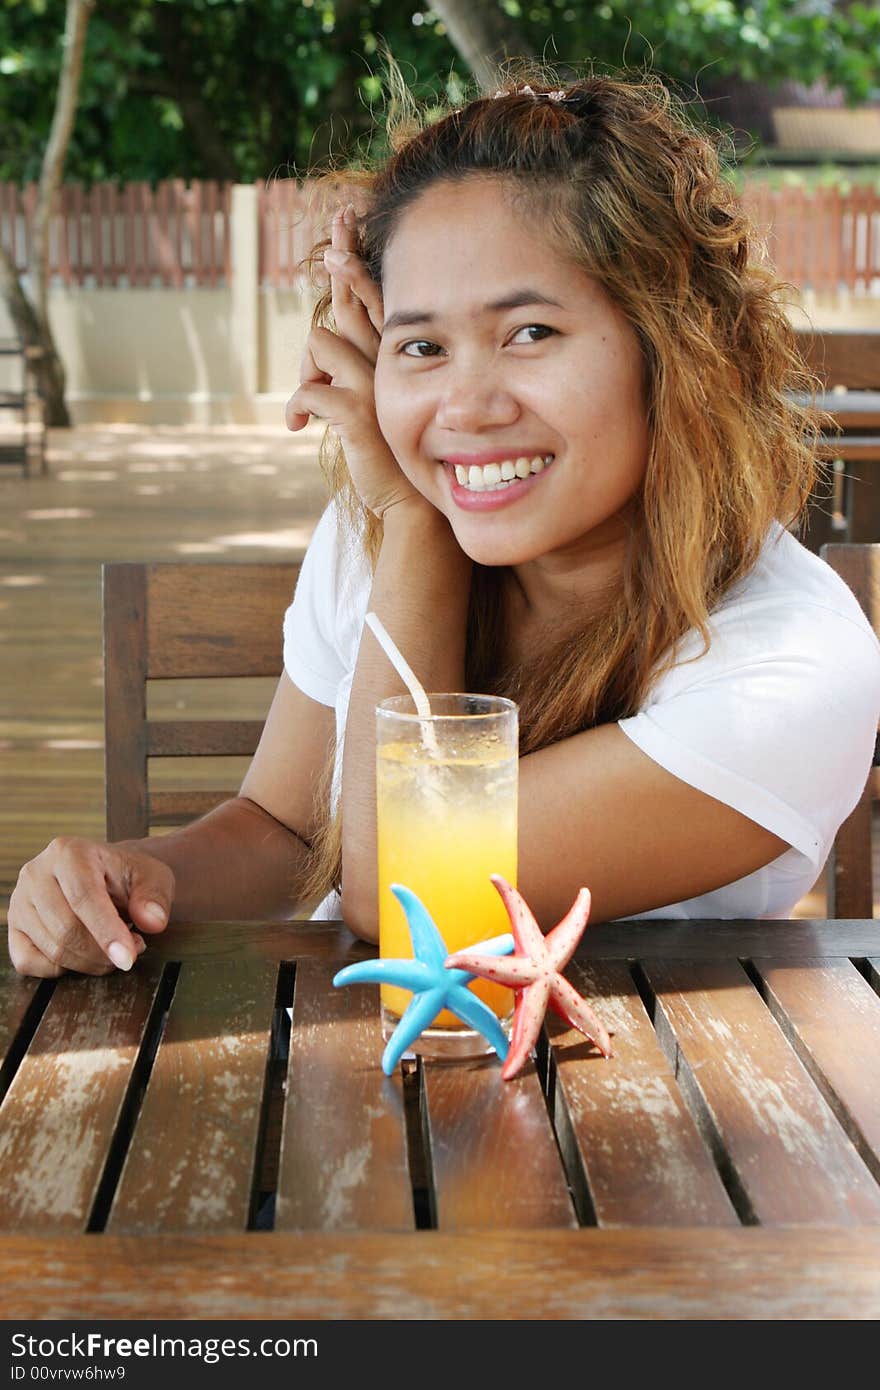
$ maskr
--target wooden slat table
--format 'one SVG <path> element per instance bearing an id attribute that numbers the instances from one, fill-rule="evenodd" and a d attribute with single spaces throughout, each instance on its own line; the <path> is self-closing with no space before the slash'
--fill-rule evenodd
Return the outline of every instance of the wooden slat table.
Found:
<path id="1" fill-rule="evenodd" d="M 176 1319 L 447 1318 L 877 1318 L 880 1310 L 880 922 L 612 923 L 589 931 L 568 973 L 613 1030 L 615 1056 L 606 1062 L 576 1033 L 551 1024 L 534 1063 L 505 1085 L 496 1062 L 405 1064 L 392 1079 L 383 1077 L 376 987 L 331 988 L 335 969 L 370 952 L 337 923 L 177 927 L 150 947 L 131 975 L 38 982 L 3 971 L 0 1010 L 0 1257 L 6 1318 Z"/>

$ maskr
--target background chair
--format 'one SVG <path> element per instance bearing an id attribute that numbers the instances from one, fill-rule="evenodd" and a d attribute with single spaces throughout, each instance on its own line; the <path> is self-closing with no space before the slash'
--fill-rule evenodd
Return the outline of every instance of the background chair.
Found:
<path id="1" fill-rule="evenodd" d="M 32 463 L 35 459 L 42 474 L 47 473 L 45 408 L 37 386 L 36 367 L 42 356 L 42 348 L 24 345 L 17 339 L 0 339 L 0 359 L 15 359 L 17 381 L 12 385 L 0 388 L 0 411 L 4 415 L 9 412 L 20 417 L 11 434 L 7 430 L 4 421 L 0 439 L 0 463 L 20 464 L 25 475 L 30 475 Z"/>
<path id="2" fill-rule="evenodd" d="M 147 690 L 149 681 L 235 677 L 278 677 L 282 669 L 282 616 L 290 601 L 299 571 L 299 564 L 185 564 L 116 563 L 103 565 L 103 613 L 105 704 L 105 782 L 107 839 L 114 840 L 146 837 L 152 827 L 178 825 L 203 814 L 235 794 L 237 789 L 206 791 L 188 784 L 185 776 L 174 790 L 150 790 L 149 763 L 154 758 L 248 757 L 256 750 L 264 719 L 221 718 L 197 719 L 148 719 Z"/>
<path id="3" fill-rule="evenodd" d="M 873 918 L 872 826 L 875 774 L 872 769 L 859 803 L 838 832 L 827 867 L 828 918 Z M 880 636 L 880 544 L 830 544 L 822 547 L 821 555 L 836 571 L 854 592 L 875 630 Z M 880 766 L 880 740 L 875 743 L 874 768 Z"/>
<path id="4" fill-rule="evenodd" d="M 838 329 L 797 335 L 800 351 L 809 369 L 824 382 L 824 391 L 818 399 L 819 406 L 833 415 L 842 433 L 828 435 L 821 443 L 821 455 L 833 469 L 811 508 L 803 541 L 816 552 L 823 544 L 836 541 L 864 543 L 880 540 L 880 330 Z"/>
<path id="5" fill-rule="evenodd" d="M 106 823 L 108 840 L 144 838 L 153 827 L 180 825 L 235 795 L 237 788 L 205 791 L 185 784 L 172 791 L 151 791 L 148 765 L 153 758 L 219 758 L 249 756 L 256 750 L 264 718 L 149 719 L 147 694 L 149 681 L 279 676 L 282 670 L 282 619 L 293 593 L 300 567 L 296 564 L 111 563 L 103 566 L 103 630 L 104 638 Z M 269 1070 L 259 1186 L 261 1198 L 275 1189 L 283 1112 L 286 1065 L 278 1040 L 284 1021 L 276 1010 Z"/>

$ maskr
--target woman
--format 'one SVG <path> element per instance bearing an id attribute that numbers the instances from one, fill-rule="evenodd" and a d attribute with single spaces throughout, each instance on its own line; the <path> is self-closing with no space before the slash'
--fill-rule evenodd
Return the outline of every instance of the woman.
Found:
<path id="1" fill-rule="evenodd" d="M 395 127 L 385 167 L 360 179 L 363 210 L 339 212 L 323 259 L 331 279 L 286 418 L 292 430 L 318 415 L 334 427 L 328 447 L 332 500 L 313 537 L 285 626 L 285 670 L 240 796 L 174 836 L 111 847 L 62 838 L 24 868 L 10 906 L 10 951 L 16 968 L 31 975 L 130 967 L 146 934 L 177 920 L 292 916 L 305 900 L 371 941 L 377 937 L 374 709 L 403 687 L 362 621 L 374 609 L 428 690 L 490 690 L 518 700 L 521 726 L 519 887 L 545 926 L 560 918 L 584 882 L 592 889 L 593 921 L 628 915 L 785 917 L 812 882 L 868 774 L 880 705 L 880 649 L 855 599 L 833 573 L 784 529 L 800 516 L 813 482 L 816 424 L 788 394 L 804 384 L 775 282 L 750 262 L 750 232 L 707 135 L 695 132 L 661 84 L 591 77 L 560 91 L 513 85 L 422 128 Z"/>

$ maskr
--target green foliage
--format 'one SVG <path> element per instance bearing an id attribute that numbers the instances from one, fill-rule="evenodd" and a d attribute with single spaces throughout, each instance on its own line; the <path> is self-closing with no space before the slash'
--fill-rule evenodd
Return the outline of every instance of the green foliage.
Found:
<path id="1" fill-rule="evenodd" d="M 734 186 L 740 191 L 746 184 L 753 186 L 757 184 L 780 190 L 802 188 L 808 191 L 819 188 L 837 188 L 842 195 L 850 192 L 854 187 L 869 188 L 880 194 L 880 165 L 862 165 L 855 168 L 847 168 L 831 162 L 805 167 L 779 166 L 772 168 L 738 168 L 730 173 Z"/>
<path id="2" fill-rule="evenodd" d="M 386 42 L 420 97 L 429 103 L 459 98 L 473 83 L 436 12 L 413 0 L 98 0 L 89 27 L 78 114 L 64 172 L 67 180 L 150 180 L 175 176 L 253 180 L 304 172 L 314 163 L 347 156 L 370 140 L 373 107 L 380 99 L 381 46 Z M 595 58 L 600 64 L 649 66 L 692 89 L 705 77 L 732 74 L 774 82 L 786 77 L 840 84 L 853 101 L 864 101 L 880 89 L 880 7 L 865 3 L 836 4 L 831 0 L 502 0 L 496 0 L 532 48 L 566 73 Z M 37 179 L 54 106 L 64 24 L 65 0 L 0 0 L 0 179 Z"/>

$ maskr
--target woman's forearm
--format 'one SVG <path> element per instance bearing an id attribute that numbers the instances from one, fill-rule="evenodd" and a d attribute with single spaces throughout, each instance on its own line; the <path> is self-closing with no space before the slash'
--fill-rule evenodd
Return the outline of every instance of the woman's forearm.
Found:
<path id="1" fill-rule="evenodd" d="M 294 833 L 251 800 L 235 796 L 198 821 L 168 835 L 124 842 L 128 847 L 151 855 L 169 866 L 175 875 L 175 892 L 170 921 L 267 920 L 287 920 L 294 916 L 309 857 L 309 847 Z"/>
<path id="2" fill-rule="evenodd" d="M 464 688 L 465 642 L 472 564 L 459 547 L 445 517 L 422 499 L 399 504 L 386 512 L 382 547 L 374 576 L 369 606 L 377 615 L 427 691 L 455 691 Z M 363 631 L 347 716 L 342 776 L 343 852 L 343 911 L 347 925 L 364 938 L 375 940 L 378 934 L 375 707 L 385 698 L 407 690 L 368 628 Z"/>

